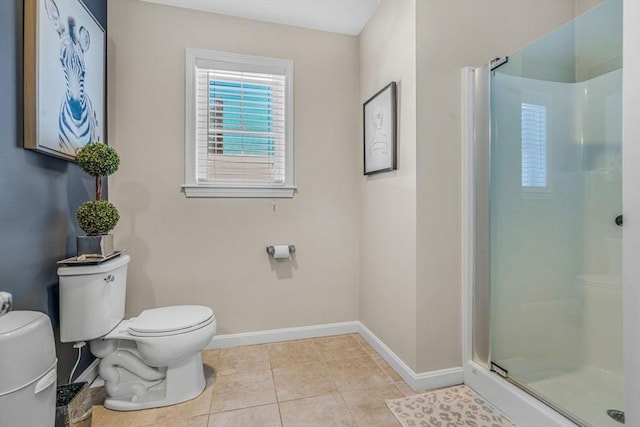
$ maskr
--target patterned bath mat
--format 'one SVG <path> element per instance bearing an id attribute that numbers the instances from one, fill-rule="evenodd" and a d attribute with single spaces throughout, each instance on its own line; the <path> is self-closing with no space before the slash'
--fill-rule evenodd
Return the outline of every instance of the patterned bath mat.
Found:
<path id="1" fill-rule="evenodd" d="M 399 422 L 405 427 L 512 427 L 516 426 L 495 408 L 466 386 L 461 385 L 436 390 L 412 396 L 386 401 L 387 405 Z"/>

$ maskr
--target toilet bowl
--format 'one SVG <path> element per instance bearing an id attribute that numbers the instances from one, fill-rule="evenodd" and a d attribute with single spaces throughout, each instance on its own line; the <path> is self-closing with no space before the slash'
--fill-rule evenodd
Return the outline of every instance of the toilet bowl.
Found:
<path id="1" fill-rule="evenodd" d="M 92 354 L 100 359 L 99 374 L 104 381 L 107 395 L 104 405 L 110 409 L 125 411 L 167 406 L 195 398 L 205 389 L 205 383 L 201 352 L 210 342 L 216 331 L 216 322 L 212 308 L 196 305 L 187 305 L 163 307 L 146 310 L 136 317 L 124 320 L 124 303 L 126 291 L 126 275 L 130 256 L 125 254 L 98 265 L 65 267 L 59 267 L 60 285 L 60 333 L 62 342 L 88 341 Z"/>
<path id="2" fill-rule="evenodd" d="M 135 342 L 141 356 L 148 365 L 155 367 L 167 366 L 176 362 L 188 355 L 200 351 L 210 342 L 216 327 L 213 311 L 209 307 L 184 305 L 158 308 L 143 311 L 138 317 L 122 321 L 110 332 L 104 336 L 102 340 L 127 340 Z"/>

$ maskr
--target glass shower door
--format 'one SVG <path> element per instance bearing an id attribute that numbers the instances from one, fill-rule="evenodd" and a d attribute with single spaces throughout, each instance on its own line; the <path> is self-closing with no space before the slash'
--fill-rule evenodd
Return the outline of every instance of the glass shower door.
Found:
<path id="1" fill-rule="evenodd" d="M 508 62 L 493 71 L 491 77 L 490 269 L 491 297 L 491 362 L 494 370 L 582 425 L 597 427 L 619 426 L 623 411 L 622 354 L 621 220 L 622 198 L 622 125 L 622 9 L 620 0 L 611 0 L 508 58 Z"/>

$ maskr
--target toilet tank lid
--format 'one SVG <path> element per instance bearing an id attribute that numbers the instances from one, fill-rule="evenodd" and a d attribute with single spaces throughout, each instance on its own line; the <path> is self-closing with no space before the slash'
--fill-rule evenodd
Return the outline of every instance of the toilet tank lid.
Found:
<path id="1" fill-rule="evenodd" d="M 58 276 L 69 276 L 86 275 L 107 273 L 116 269 L 129 263 L 131 257 L 125 253 L 112 259 L 99 264 L 82 266 L 83 265 L 63 266 L 59 267 L 57 271 Z"/>
<path id="2" fill-rule="evenodd" d="M 6 316 L 2 316 L 0 323 L 0 336 L 14 331 L 27 326 L 32 323 L 37 321 L 46 316 L 46 315 L 40 312 L 30 311 L 11 311 Z"/>
<path id="3" fill-rule="evenodd" d="M 201 323 L 207 322 L 213 315 L 213 311 L 210 307 L 195 305 L 181 305 L 177 306 L 162 307 L 143 311 L 137 318 L 131 320 L 128 326 L 130 330 L 142 333 L 165 332 L 172 332 L 192 327 Z"/>

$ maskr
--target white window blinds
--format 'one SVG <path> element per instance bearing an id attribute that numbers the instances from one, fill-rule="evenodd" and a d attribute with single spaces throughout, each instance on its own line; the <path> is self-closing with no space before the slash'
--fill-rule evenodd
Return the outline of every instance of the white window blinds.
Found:
<path id="1" fill-rule="evenodd" d="M 547 187 L 547 110 L 547 106 L 523 103 L 521 105 L 521 183 L 522 187 L 538 188 L 543 188 Z"/>
<path id="2" fill-rule="evenodd" d="M 197 173 L 198 181 L 223 181 L 283 184 L 285 173 L 285 126 L 284 91 L 285 77 L 281 75 L 264 74 L 197 68 Z"/>
<path id="3" fill-rule="evenodd" d="M 183 188 L 187 197 L 292 197 L 295 190 L 293 182 L 293 97 L 292 92 L 293 62 L 289 60 L 259 57 L 187 48 L 186 63 L 186 182 Z"/>

